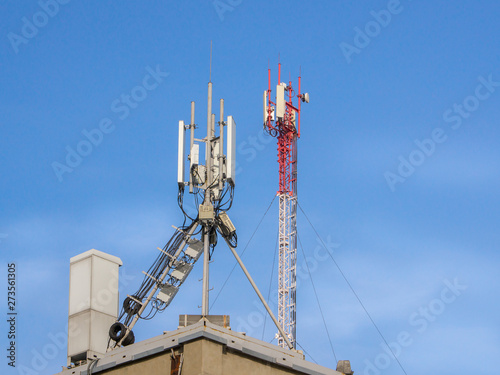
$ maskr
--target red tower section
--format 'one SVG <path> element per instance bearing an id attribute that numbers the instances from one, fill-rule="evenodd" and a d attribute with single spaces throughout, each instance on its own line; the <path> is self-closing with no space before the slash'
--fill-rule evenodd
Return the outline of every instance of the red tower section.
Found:
<path id="1" fill-rule="evenodd" d="M 282 86 L 285 95 L 284 102 L 284 111 L 283 116 L 277 117 L 282 113 L 277 113 L 282 103 L 276 103 L 271 100 L 271 70 L 268 68 L 268 88 L 265 103 L 267 115 L 265 119 L 264 127 L 270 135 L 277 138 L 278 144 L 279 184 L 278 194 L 285 193 L 292 195 L 296 194 L 296 165 L 297 161 L 296 142 L 297 138 L 300 138 L 300 114 L 301 100 L 303 97 L 300 92 L 301 80 L 300 75 L 298 78 L 298 92 L 296 96 L 290 80 L 287 86 L 281 82 L 281 64 L 279 64 L 278 81 L 278 86 Z M 297 107 L 293 105 L 293 97 L 299 98 Z"/>

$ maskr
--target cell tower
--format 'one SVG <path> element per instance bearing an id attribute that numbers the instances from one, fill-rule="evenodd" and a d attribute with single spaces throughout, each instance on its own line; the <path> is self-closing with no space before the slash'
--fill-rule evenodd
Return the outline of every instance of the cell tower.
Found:
<path id="1" fill-rule="evenodd" d="M 209 317 L 209 265 L 219 234 L 224 240 L 273 321 L 288 347 L 292 349 L 292 344 L 278 322 L 236 251 L 237 241 L 236 230 L 227 213 L 232 205 L 235 184 L 236 124 L 231 115 L 224 122 L 224 100 L 220 99 L 220 110 L 219 133 L 217 137 L 215 116 L 212 112 L 212 84 L 210 75 L 208 86 L 207 117 L 207 136 L 202 139 L 195 138 L 195 103 L 191 101 L 191 121 L 187 126 L 183 120 L 178 122 L 178 171 L 177 175 L 178 191 L 177 200 L 184 217 L 184 223 L 176 229 L 175 233 L 163 248 L 158 248 L 160 253 L 148 271 L 144 273 L 144 279 L 137 292 L 126 297 L 117 320 L 111 326 L 109 330 L 108 351 L 133 344 L 136 339 L 132 330 L 139 319 L 150 319 L 167 308 L 190 273 L 198 259 L 203 255 L 203 276 L 201 314 L 204 319 Z M 184 208 L 184 195 L 187 187 L 193 198 L 197 209 L 196 215 L 190 215 Z M 205 164 L 200 164 L 200 146 L 205 146 Z M 186 133 L 189 129 L 189 153 L 186 159 Z M 189 161 L 189 178 L 186 180 L 186 162 Z M 200 239 L 194 238 L 199 235 Z"/>
<path id="2" fill-rule="evenodd" d="M 300 136 L 300 120 L 301 102 L 309 102 L 309 93 L 301 94 L 301 76 L 298 77 L 298 92 L 296 96 L 290 80 L 288 84 L 281 82 L 281 65 L 279 62 L 278 75 L 278 84 L 276 88 L 276 102 L 271 101 L 271 70 L 268 68 L 268 88 L 264 93 L 264 130 L 277 139 L 278 147 L 279 179 L 279 189 L 277 193 L 279 197 L 279 259 L 278 282 L 278 323 L 295 349 L 296 347 L 296 275 L 297 241 L 296 216 L 297 210 L 297 140 Z M 286 338 L 281 334 L 277 334 L 279 346 L 286 347 Z M 295 95 L 298 99 L 298 106 L 294 106 L 293 101 Z"/>
<path id="3" fill-rule="evenodd" d="M 109 332 L 110 340 L 109 349 L 132 344 L 135 340 L 132 329 L 139 319 L 148 319 L 167 308 L 190 273 L 198 259 L 203 255 L 203 279 L 201 312 L 203 317 L 209 316 L 209 263 L 217 242 L 218 232 L 233 250 L 237 245 L 236 230 L 226 212 L 230 209 L 233 200 L 235 183 L 235 136 L 236 126 L 233 117 L 229 116 L 224 121 L 224 100 L 220 99 L 219 135 L 216 135 L 216 125 L 215 116 L 212 112 L 212 83 L 210 78 L 208 85 L 207 118 L 207 136 L 203 139 L 195 139 L 195 103 L 191 101 L 191 114 L 190 125 L 180 120 L 178 126 L 178 171 L 177 175 L 178 191 L 177 202 L 184 216 L 184 223 L 175 232 L 170 241 L 162 248 L 157 249 L 161 252 L 155 262 L 145 274 L 145 278 L 138 291 L 132 295 L 127 295 L 123 303 L 123 307 L 117 322 L 112 325 Z M 192 195 L 197 209 L 196 215 L 188 214 L 184 207 L 184 195 L 186 187 Z M 190 131 L 188 160 L 189 178 L 185 179 L 186 169 L 186 130 Z M 200 163 L 200 145 L 205 147 L 205 164 Z M 201 238 L 195 239 L 198 234 Z"/>

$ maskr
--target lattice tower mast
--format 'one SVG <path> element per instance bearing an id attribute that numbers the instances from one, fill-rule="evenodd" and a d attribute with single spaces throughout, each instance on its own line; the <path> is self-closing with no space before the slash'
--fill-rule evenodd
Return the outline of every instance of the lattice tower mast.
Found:
<path id="1" fill-rule="evenodd" d="M 288 84 L 281 82 L 281 64 L 279 64 L 278 73 L 278 84 L 276 88 L 276 102 L 271 101 L 271 72 L 268 68 L 268 90 L 264 92 L 264 129 L 272 136 L 277 137 L 278 151 L 279 177 L 279 189 L 277 193 L 279 200 L 279 255 L 278 278 L 278 320 L 281 327 L 288 337 L 294 348 L 296 348 L 296 278 L 297 244 L 297 227 L 296 223 L 297 205 L 297 140 L 300 136 L 300 118 L 301 102 L 310 102 L 308 93 L 301 94 L 301 76 L 298 77 L 298 92 L 296 96 L 290 80 Z M 279 346 L 286 347 L 286 343 L 282 335 L 277 334 Z M 298 106 L 294 106 L 293 101 L 294 97 L 298 97 Z"/>

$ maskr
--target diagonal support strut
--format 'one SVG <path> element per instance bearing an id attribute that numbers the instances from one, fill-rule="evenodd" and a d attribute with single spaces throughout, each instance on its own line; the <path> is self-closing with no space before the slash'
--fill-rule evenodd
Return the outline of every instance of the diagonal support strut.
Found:
<path id="1" fill-rule="evenodd" d="M 284 339 L 289 349 L 294 349 L 288 337 L 279 324 L 277 320 L 264 298 L 245 266 L 242 261 L 235 249 L 232 247 L 226 238 L 224 238 L 229 248 L 233 254 L 244 273 L 256 293 L 276 326 L 279 331 L 281 335 Z"/>

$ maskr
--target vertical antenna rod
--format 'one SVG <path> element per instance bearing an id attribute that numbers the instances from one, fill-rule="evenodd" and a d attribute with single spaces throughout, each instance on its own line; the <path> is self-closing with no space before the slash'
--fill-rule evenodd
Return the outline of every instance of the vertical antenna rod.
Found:
<path id="1" fill-rule="evenodd" d="M 211 82 L 211 77 L 212 61 L 212 42 L 211 40 L 210 49 L 210 62 L 209 77 L 209 82 Z"/>
<path id="2" fill-rule="evenodd" d="M 208 88 L 207 113 L 207 126 L 206 149 L 206 166 L 207 174 L 205 196 L 203 206 L 212 206 L 211 200 L 212 170 L 212 147 L 213 133 L 212 110 L 212 92 L 211 71 L 212 49 L 212 43 L 211 41 L 210 56 L 210 70 Z M 203 267 L 202 304 L 202 315 L 206 317 L 209 313 L 209 269 L 210 247 L 210 235 L 209 231 L 210 227 L 205 222 L 203 226 L 204 260 Z"/>

